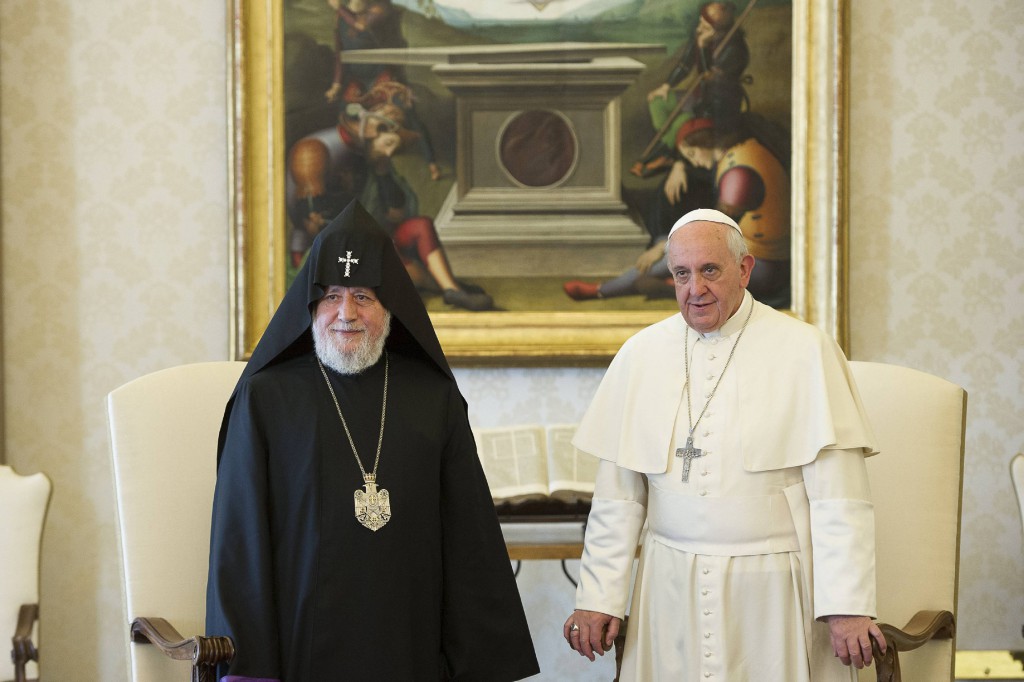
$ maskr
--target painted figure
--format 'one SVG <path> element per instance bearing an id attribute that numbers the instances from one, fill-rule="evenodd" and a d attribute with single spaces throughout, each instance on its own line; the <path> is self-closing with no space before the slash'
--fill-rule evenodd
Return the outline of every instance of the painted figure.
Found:
<path id="1" fill-rule="evenodd" d="M 705 201 L 739 223 L 748 249 L 758 260 L 758 268 L 751 276 L 749 287 L 752 294 L 766 304 L 779 308 L 790 305 L 791 252 L 790 185 L 788 171 L 789 154 L 785 133 L 758 116 L 744 114 L 739 121 L 723 122 L 705 118 L 691 118 L 677 131 L 675 159 L 655 198 L 652 225 L 663 226 L 666 215 L 683 213 L 693 208 L 693 204 Z M 670 298 L 674 296 L 665 250 L 667 232 L 652 234 L 651 245 L 639 258 L 635 267 L 606 282 L 570 281 L 564 284 L 565 293 L 576 301 L 627 295 L 644 294 L 650 298 Z"/>
<path id="2" fill-rule="evenodd" d="M 429 133 L 417 114 L 414 101 L 401 67 L 387 64 L 354 64 L 345 62 L 343 52 L 347 50 L 361 50 L 385 48 L 400 48 L 408 46 L 401 32 L 401 16 L 390 0 L 327 0 L 335 13 L 334 44 L 334 73 L 332 84 L 324 95 L 329 102 L 340 101 L 343 105 L 358 103 L 371 110 L 381 104 L 381 94 L 386 92 L 388 101 L 403 108 L 404 126 L 418 135 L 421 154 L 427 162 L 431 179 L 438 180 L 441 174 Z"/>
<path id="3" fill-rule="evenodd" d="M 746 94 L 743 86 L 750 57 L 743 30 L 736 25 L 737 17 L 733 4 L 728 2 L 708 2 L 701 7 L 693 38 L 682 50 L 676 63 L 665 82 L 648 93 L 647 98 L 652 127 L 662 133 L 659 141 L 646 156 L 631 169 L 634 174 L 645 176 L 663 168 L 670 162 L 671 152 L 678 129 L 687 121 L 696 116 L 720 119 L 738 114 L 746 101 Z M 684 94 L 677 89 L 686 80 L 690 90 Z"/>
<path id="4" fill-rule="evenodd" d="M 386 101 L 371 112 L 357 104 L 348 104 L 336 128 L 322 130 L 298 140 L 288 154 L 288 211 L 292 226 L 289 249 L 293 268 L 299 267 L 315 236 L 351 199 L 360 199 L 374 217 L 392 236 L 410 275 L 422 293 L 440 293 L 447 304 L 470 311 L 492 310 L 493 299 L 477 286 L 456 279 L 452 272 L 432 219 L 419 213 L 418 199 L 411 186 L 394 168 L 390 158 L 403 145 L 402 108 Z"/>

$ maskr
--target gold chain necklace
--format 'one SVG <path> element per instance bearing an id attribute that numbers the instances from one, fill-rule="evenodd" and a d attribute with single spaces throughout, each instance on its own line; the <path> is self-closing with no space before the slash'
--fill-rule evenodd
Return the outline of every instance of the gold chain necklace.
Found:
<path id="1" fill-rule="evenodd" d="M 357 489 L 354 493 L 355 516 L 359 523 L 372 531 L 376 531 L 383 527 L 391 518 L 390 496 L 388 491 L 382 488 L 378 490 L 376 483 L 376 476 L 380 458 L 385 424 L 389 370 L 389 357 L 385 351 L 385 368 L 384 387 L 379 435 L 373 471 L 368 474 L 363 465 L 332 385 L 323 365 L 317 357 L 317 362 L 326 383 L 354 455 L 356 461 L 363 476 L 365 491 Z"/>
<path id="2" fill-rule="evenodd" d="M 688 337 L 690 329 L 687 324 L 684 346 L 685 378 L 685 384 L 689 430 L 685 447 L 676 449 L 675 456 L 684 458 L 682 477 L 682 482 L 688 482 L 688 478 L 692 460 L 703 456 L 704 452 L 693 445 L 693 433 L 707 409 L 717 390 L 732 359 L 736 349 L 746 329 L 753 311 L 752 303 L 738 336 L 731 349 L 728 357 L 715 385 L 698 417 L 695 423 L 692 418 L 690 390 L 690 362 Z"/>

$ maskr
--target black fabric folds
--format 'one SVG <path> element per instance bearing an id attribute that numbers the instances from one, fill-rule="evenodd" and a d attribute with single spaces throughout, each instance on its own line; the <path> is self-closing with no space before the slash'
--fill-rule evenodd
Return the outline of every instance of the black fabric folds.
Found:
<path id="1" fill-rule="evenodd" d="M 380 301 L 392 313 L 392 330 L 387 342 L 388 348 L 426 357 L 454 382 L 454 376 L 444 355 L 424 305 L 395 248 L 392 239 L 358 201 L 353 201 L 315 238 L 305 261 L 252 353 L 238 384 L 274 363 L 312 351 L 311 317 L 314 308 L 328 286 L 335 285 L 375 288 Z M 218 446 L 218 463 L 223 448 L 227 421 L 237 390 L 237 385 L 226 408 Z"/>
<path id="2" fill-rule="evenodd" d="M 232 637 L 236 658 L 217 675 L 299 682 L 378 679 L 400 682 L 510 682 L 535 675 L 539 669 L 523 608 L 468 419 L 467 408 L 422 304 L 389 238 L 360 205 L 353 203 L 317 237 L 307 260 L 257 346 L 230 399 L 221 428 L 212 518 L 206 623 L 207 634 Z M 362 526 L 355 517 L 354 492 L 363 488 L 363 478 L 313 350 L 310 313 L 328 285 L 372 287 L 393 318 L 387 343 L 387 381 L 384 359 L 354 376 L 326 370 L 365 470 L 373 471 L 386 383 L 387 399 L 377 483 L 390 494 L 392 518 L 376 532 Z"/>

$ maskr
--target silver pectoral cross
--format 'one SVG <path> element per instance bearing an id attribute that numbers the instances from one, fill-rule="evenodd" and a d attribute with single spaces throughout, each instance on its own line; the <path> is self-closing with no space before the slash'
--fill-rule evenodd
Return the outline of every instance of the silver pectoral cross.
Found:
<path id="1" fill-rule="evenodd" d="M 687 483 L 692 461 L 692 460 L 703 456 L 703 450 L 694 447 L 692 435 L 687 437 L 686 443 L 684 448 L 678 448 L 675 453 L 675 457 L 683 457 L 684 459 L 682 474 L 682 481 Z"/>

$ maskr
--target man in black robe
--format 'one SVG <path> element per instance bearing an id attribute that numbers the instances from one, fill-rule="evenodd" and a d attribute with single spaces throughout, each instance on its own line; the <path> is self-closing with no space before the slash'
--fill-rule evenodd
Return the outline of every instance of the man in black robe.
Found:
<path id="1" fill-rule="evenodd" d="M 220 436 L 207 601 L 207 633 L 232 637 L 236 651 L 233 662 L 218 672 L 229 680 L 265 680 L 512 681 L 535 675 L 539 669 L 511 567 L 469 425 L 466 407 L 421 301 L 389 237 L 357 202 L 351 203 L 316 239 L 306 261 L 253 353 L 228 404 Z"/>

